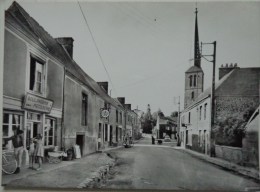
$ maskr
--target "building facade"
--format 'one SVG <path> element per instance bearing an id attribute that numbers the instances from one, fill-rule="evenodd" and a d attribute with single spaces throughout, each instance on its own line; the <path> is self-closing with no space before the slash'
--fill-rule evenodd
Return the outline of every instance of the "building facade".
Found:
<path id="1" fill-rule="evenodd" d="M 103 149 L 107 147 L 119 145 L 123 143 L 123 135 L 129 130 L 133 131 L 134 125 L 128 115 L 133 116 L 134 114 L 128 106 L 123 105 L 119 100 L 111 98 L 108 94 L 108 82 L 95 82 L 90 76 L 85 73 L 73 59 L 73 38 L 69 37 L 54 38 L 39 25 L 18 3 L 14 2 L 6 12 L 5 23 L 4 68 L 3 113 L 3 138 L 12 137 L 14 129 L 19 129 L 24 131 L 24 146 L 28 146 L 31 139 L 35 137 L 39 134 L 43 135 L 44 147 L 45 149 L 57 147 L 61 150 L 68 149 L 75 145 L 79 145 L 83 156 Z M 6 145 L 9 149 L 13 148 L 11 140 Z"/>

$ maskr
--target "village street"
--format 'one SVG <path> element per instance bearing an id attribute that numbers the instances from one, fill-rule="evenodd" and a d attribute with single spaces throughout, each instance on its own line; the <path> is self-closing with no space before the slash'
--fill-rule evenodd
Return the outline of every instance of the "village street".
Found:
<path id="1" fill-rule="evenodd" d="M 150 137 L 146 137 L 132 147 L 127 149 L 123 148 L 111 151 L 109 152 L 112 156 L 117 157 L 117 165 L 114 169 L 115 175 L 111 180 L 107 181 L 107 188 L 120 189 L 125 189 L 129 188 L 134 189 L 173 189 L 196 190 L 240 190 L 249 190 L 260 186 L 260 184 L 251 180 L 222 169 L 213 165 L 194 158 L 188 154 L 184 153 L 180 150 L 161 145 L 151 145 Z"/>

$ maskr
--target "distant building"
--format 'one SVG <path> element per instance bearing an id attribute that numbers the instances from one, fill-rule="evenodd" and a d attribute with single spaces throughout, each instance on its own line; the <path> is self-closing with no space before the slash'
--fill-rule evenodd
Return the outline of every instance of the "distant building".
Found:
<path id="1" fill-rule="evenodd" d="M 173 120 L 171 118 L 165 117 L 158 115 L 157 114 L 157 119 L 156 124 L 153 130 L 153 135 L 154 135 L 156 139 L 163 139 L 167 136 L 169 136 L 170 139 L 175 139 L 176 134 L 177 130 L 177 123 Z"/>

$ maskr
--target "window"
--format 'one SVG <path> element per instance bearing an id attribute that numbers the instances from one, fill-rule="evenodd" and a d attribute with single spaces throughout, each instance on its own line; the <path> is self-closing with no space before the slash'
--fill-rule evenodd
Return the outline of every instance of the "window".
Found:
<path id="1" fill-rule="evenodd" d="M 202 106 L 200 106 L 199 113 L 199 117 L 201 121 L 202 118 Z"/>
<path id="2" fill-rule="evenodd" d="M 116 110 L 116 121 L 118 124 L 118 110 Z"/>
<path id="3" fill-rule="evenodd" d="M 120 122 L 122 125 L 122 112 L 120 112 Z"/>
<path id="4" fill-rule="evenodd" d="M 190 87 L 192 87 L 192 75 L 189 76 L 190 80 Z"/>
<path id="5" fill-rule="evenodd" d="M 194 91 L 192 91 L 191 94 L 191 99 L 194 99 Z"/>
<path id="6" fill-rule="evenodd" d="M 7 138 L 13 136 L 14 134 L 13 130 L 21 130 L 22 126 L 22 116 L 17 114 L 15 114 L 3 113 L 3 128 L 2 126 L 3 131 L 2 136 L 3 138 Z M 12 143 L 12 141 L 8 141 L 6 148 L 11 149 L 13 148 Z"/>
<path id="7" fill-rule="evenodd" d="M 196 82 L 197 78 L 196 80 L 196 75 L 194 75 L 194 87 L 196 87 Z"/>
<path id="8" fill-rule="evenodd" d="M 188 123 L 190 123 L 191 115 L 190 111 L 189 113 L 188 116 L 189 114 L 188 119 Z"/>
<path id="9" fill-rule="evenodd" d="M 86 94 L 82 93 L 82 125 L 86 126 L 87 124 L 87 116 L 88 102 L 88 96 Z"/>
<path id="10" fill-rule="evenodd" d="M 41 61 L 32 56 L 31 55 L 30 70 L 30 76 L 29 89 L 34 92 L 42 94 L 44 90 L 44 62 Z"/>
<path id="11" fill-rule="evenodd" d="M 55 121 L 54 119 L 50 119 L 46 118 L 45 121 L 44 138 L 44 145 L 47 146 L 51 146 L 56 145 L 57 139 L 57 134 L 55 134 Z"/>
<path id="12" fill-rule="evenodd" d="M 207 103 L 205 103 L 204 106 L 204 119 L 206 119 L 206 114 L 207 116 L 206 112 L 207 114 Z"/>

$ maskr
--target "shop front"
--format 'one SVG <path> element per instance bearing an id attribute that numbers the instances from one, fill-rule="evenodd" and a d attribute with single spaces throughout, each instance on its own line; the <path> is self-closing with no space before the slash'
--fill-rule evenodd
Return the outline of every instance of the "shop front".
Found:
<path id="1" fill-rule="evenodd" d="M 45 149 L 49 148 L 53 148 L 58 145 L 57 139 L 60 135 L 58 132 L 60 129 L 61 115 L 52 115 L 55 114 L 52 109 L 53 101 L 47 99 L 33 94 L 27 93 L 23 100 L 21 100 L 20 107 L 13 105 L 9 105 L 7 106 L 4 101 L 3 122 L 3 138 L 8 138 L 14 135 L 14 130 L 23 130 L 23 134 L 24 138 L 23 142 L 25 149 L 30 145 L 30 141 L 38 135 L 42 135 L 44 147 Z M 12 140 L 7 142 L 3 142 L 3 147 L 9 150 L 13 149 Z M 16 104 L 14 100 L 9 99 L 9 103 L 13 103 Z"/>

